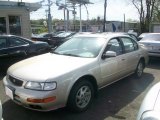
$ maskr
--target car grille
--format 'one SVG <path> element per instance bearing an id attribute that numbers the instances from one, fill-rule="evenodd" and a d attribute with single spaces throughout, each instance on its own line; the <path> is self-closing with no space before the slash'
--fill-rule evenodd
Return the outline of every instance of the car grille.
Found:
<path id="1" fill-rule="evenodd" d="M 18 87 L 22 86 L 23 82 L 23 81 L 17 79 L 11 76 L 9 76 L 9 79 L 12 84 L 16 86 L 20 86 Z"/>

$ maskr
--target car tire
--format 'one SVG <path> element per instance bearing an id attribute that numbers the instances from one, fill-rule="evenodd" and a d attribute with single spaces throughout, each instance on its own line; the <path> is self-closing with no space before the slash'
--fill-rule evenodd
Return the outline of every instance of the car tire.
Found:
<path id="1" fill-rule="evenodd" d="M 137 78 L 141 78 L 142 74 L 143 74 L 144 66 L 144 62 L 141 60 L 140 60 L 135 71 L 135 77 Z"/>
<path id="2" fill-rule="evenodd" d="M 80 81 L 75 84 L 71 90 L 68 101 L 67 107 L 73 112 L 82 112 L 88 109 L 88 108 L 91 104 L 93 100 L 94 95 L 94 91 L 93 86 L 90 82 L 85 79 L 81 81 Z"/>

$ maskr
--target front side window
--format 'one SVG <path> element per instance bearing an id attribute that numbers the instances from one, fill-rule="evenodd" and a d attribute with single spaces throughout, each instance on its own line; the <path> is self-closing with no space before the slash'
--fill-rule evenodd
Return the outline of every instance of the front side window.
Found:
<path id="1" fill-rule="evenodd" d="M 21 33 L 21 27 L 20 16 L 9 16 L 9 26 L 10 34 L 15 35 L 19 35 L 20 37 Z"/>
<path id="2" fill-rule="evenodd" d="M 125 52 L 128 53 L 134 51 L 135 51 L 135 47 L 131 39 L 126 37 L 120 39 L 122 40 L 124 46 Z"/>
<path id="3" fill-rule="evenodd" d="M 9 43 L 10 41 L 10 46 L 9 44 L 10 47 L 19 46 L 27 44 L 27 43 L 22 40 L 15 37 L 11 37 L 13 38 L 10 38 Z"/>
<path id="4" fill-rule="evenodd" d="M 119 39 L 112 39 L 108 42 L 106 51 L 112 51 L 116 52 L 117 55 L 121 55 L 123 52 L 122 46 L 121 45 L 119 41 L 117 40 Z"/>
<path id="5" fill-rule="evenodd" d="M 6 48 L 7 46 L 7 40 L 4 38 L 0 38 L 0 49 Z"/>
<path id="6" fill-rule="evenodd" d="M 97 57 L 99 53 L 102 48 L 102 47 L 105 43 L 106 40 L 104 38 L 92 37 L 74 37 L 72 38 L 61 45 L 56 49 L 54 49 L 56 50 L 52 52 L 54 53 L 64 55 L 72 56 L 81 57 L 92 58 Z"/>

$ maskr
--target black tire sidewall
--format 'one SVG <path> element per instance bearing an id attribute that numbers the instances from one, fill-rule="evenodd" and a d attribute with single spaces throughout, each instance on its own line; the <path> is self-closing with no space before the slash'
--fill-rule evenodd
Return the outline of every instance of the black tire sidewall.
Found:
<path id="1" fill-rule="evenodd" d="M 144 65 L 141 59 L 138 63 L 135 73 L 136 78 L 141 78 L 141 77 L 143 73 L 144 67 Z M 138 68 L 141 63 L 143 68 L 141 75 L 139 77 L 138 72 Z"/>
<path id="2" fill-rule="evenodd" d="M 67 106 L 68 106 L 69 109 L 74 112 L 81 112 L 87 110 L 88 108 L 91 104 L 93 100 L 94 92 L 93 86 L 90 82 L 86 80 L 82 80 L 82 81 L 76 83 L 73 87 L 70 93 Z M 76 97 L 77 93 L 82 86 L 88 86 L 90 88 L 91 92 L 91 98 L 87 106 L 83 108 L 79 108 L 76 104 Z"/>

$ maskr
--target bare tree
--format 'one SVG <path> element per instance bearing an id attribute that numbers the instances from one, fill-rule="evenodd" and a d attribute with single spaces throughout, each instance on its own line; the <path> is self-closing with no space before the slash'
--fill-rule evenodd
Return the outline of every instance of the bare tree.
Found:
<path id="1" fill-rule="evenodd" d="M 160 24 L 160 0 L 157 0 L 155 3 L 153 14 L 153 22 L 159 22 Z"/>
<path id="2" fill-rule="evenodd" d="M 141 32 L 140 30 L 141 34 L 143 32 L 149 32 L 149 28 L 153 18 L 153 14 L 155 5 L 155 2 L 158 0 L 132 0 L 132 2 L 136 9 L 138 10 L 140 23 L 140 28 Z"/>

